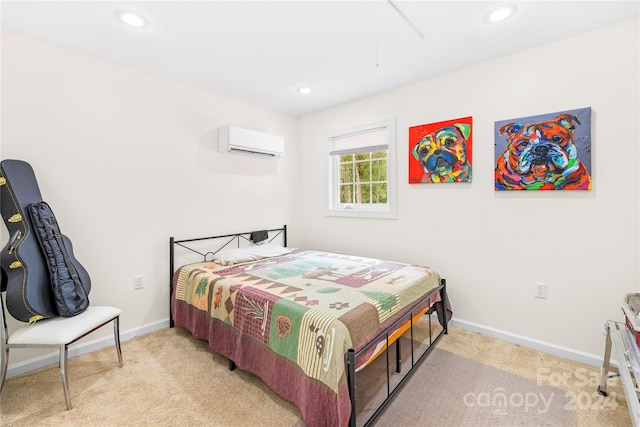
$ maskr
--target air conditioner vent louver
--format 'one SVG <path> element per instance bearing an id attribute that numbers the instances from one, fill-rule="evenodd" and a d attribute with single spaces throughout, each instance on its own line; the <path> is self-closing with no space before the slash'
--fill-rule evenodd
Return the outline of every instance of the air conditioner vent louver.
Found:
<path id="1" fill-rule="evenodd" d="M 231 148 L 227 152 L 238 154 L 252 155 L 255 156 L 267 157 L 271 158 L 276 157 L 276 155 L 272 153 L 265 153 L 261 152 L 235 148 Z"/>
<path id="2" fill-rule="evenodd" d="M 219 151 L 238 154 L 249 155 L 266 158 L 276 158 L 282 155 L 284 147 L 284 141 L 282 137 L 278 136 L 241 128 L 229 126 L 224 126 L 219 128 Z"/>

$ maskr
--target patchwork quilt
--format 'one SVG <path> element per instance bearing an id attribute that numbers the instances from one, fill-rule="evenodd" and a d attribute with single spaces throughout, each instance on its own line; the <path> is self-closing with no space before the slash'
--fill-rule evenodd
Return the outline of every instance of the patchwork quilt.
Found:
<path id="1" fill-rule="evenodd" d="M 302 371 L 304 376 L 337 395 L 345 390 L 345 354 L 349 348 L 357 350 L 366 344 L 390 322 L 441 283 L 439 275 L 426 267 L 310 250 L 294 250 L 288 254 L 229 266 L 208 262 L 192 264 L 181 267 L 175 278 L 175 303 L 189 306 L 206 315 L 218 330 L 220 322 L 232 329 L 242 340 L 234 338 L 217 346 L 228 357 L 241 351 L 247 352 L 247 342 L 254 353 L 266 347 L 280 359 L 288 360 Z M 245 349 L 230 348 L 244 343 Z M 179 314 L 178 319 L 186 317 Z"/>
<path id="2" fill-rule="evenodd" d="M 427 268 L 393 262 L 307 250 L 295 250 L 288 255 L 220 268 L 216 263 L 192 264 L 181 269 L 176 288 L 176 298 L 192 305 L 269 347 L 274 352 L 296 363 L 308 376 L 319 380 L 337 393 L 338 381 L 344 370 L 344 355 L 348 349 L 361 347 L 387 320 L 440 284 L 439 276 Z"/>

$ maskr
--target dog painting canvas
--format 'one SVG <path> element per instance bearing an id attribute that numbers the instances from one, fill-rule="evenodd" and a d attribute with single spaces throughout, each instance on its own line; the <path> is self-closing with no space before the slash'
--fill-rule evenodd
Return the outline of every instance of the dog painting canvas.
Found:
<path id="1" fill-rule="evenodd" d="M 495 190 L 591 190 L 591 108 L 585 108 L 495 122 Z"/>
<path id="2" fill-rule="evenodd" d="M 472 117 L 463 118 L 434 123 L 415 126 L 409 128 L 409 183 L 442 183 L 471 182 L 472 176 Z"/>

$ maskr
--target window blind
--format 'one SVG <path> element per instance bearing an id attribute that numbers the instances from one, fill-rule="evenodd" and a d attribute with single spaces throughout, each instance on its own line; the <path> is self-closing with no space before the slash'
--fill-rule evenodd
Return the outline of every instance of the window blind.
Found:
<path id="1" fill-rule="evenodd" d="M 329 139 L 330 147 L 329 155 L 340 155 L 388 150 L 389 132 L 388 127 L 383 127 L 363 132 L 333 138 Z"/>

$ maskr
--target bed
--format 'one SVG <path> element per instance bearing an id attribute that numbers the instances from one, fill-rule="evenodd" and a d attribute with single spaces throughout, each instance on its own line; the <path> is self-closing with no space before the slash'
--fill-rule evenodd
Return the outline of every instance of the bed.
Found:
<path id="1" fill-rule="evenodd" d="M 436 272 L 426 267 L 348 255 L 287 247 L 287 225 L 281 228 L 179 240 L 170 237 L 170 325 L 187 329 L 195 338 L 207 340 L 210 349 L 228 358 L 230 369 L 237 367 L 255 374 L 278 395 L 294 404 L 300 411 L 307 427 L 369 425 L 394 398 L 404 383 L 447 331 L 449 307 L 446 295 L 446 283 Z M 192 262 L 186 255 L 179 257 L 178 252 L 195 255 L 198 259 Z"/>

